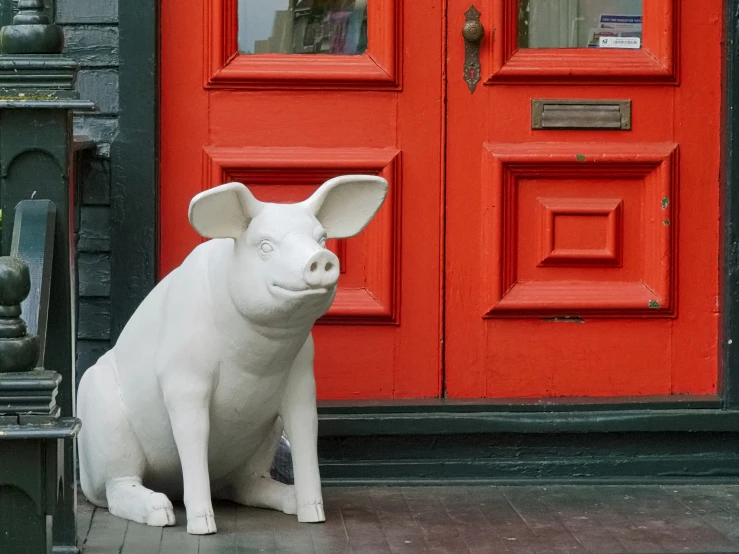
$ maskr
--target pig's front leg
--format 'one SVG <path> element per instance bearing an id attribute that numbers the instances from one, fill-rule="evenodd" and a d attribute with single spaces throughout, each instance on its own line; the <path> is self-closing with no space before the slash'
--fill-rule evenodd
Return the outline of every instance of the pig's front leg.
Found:
<path id="1" fill-rule="evenodd" d="M 182 468 L 184 501 L 187 514 L 187 532 L 191 534 L 211 534 L 216 532 L 216 525 L 212 506 L 208 462 L 208 448 L 210 428 L 209 411 L 212 394 L 215 388 L 216 371 L 204 371 L 202 366 L 193 366 L 178 356 L 177 360 L 169 360 L 160 377 L 160 382 Z"/>
<path id="2" fill-rule="evenodd" d="M 309 337 L 296 359 L 291 370 L 280 412 L 291 447 L 298 518 L 299 522 L 321 522 L 325 521 L 317 454 L 317 424 L 316 393 L 313 369 L 313 355 L 314 351 L 312 337 Z"/>

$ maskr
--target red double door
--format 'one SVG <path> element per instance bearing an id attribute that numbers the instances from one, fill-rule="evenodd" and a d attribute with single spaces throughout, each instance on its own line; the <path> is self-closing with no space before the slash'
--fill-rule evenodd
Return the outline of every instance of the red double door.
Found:
<path id="1" fill-rule="evenodd" d="M 462 27 L 473 14 L 468 0 L 429 1 L 357 0 L 353 2 L 288 1 L 262 18 L 265 3 L 254 0 L 166 0 L 162 4 L 160 275 L 171 271 L 200 240 L 187 223 L 188 200 L 199 191 L 233 179 L 247 184 L 260 200 L 295 201 L 307 197 L 322 181 L 342 173 L 379 173 L 389 180 L 390 194 L 379 215 L 360 236 L 331 245 L 341 259 L 343 271 L 336 303 L 316 327 L 318 391 L 322 399 L 484 398 L 714 394 L 718 388 L 722 65 L 721 0 L 602 1 L 601 13 L 591 14 L 598 1 L 475 0 L 485 34 L 480 42 L 463 38 Z M 365 13 L 366 43 L 348 52 L 349 31 L 336 28 L 336 21 Z M 312 31 L 314 27 L 327 34 L 322 43 Z"/>

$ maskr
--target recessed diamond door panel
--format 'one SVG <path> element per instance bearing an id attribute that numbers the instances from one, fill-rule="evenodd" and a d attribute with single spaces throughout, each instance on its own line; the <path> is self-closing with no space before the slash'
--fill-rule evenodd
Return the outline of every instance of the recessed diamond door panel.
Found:
<path id="1" fill-rule="evenodd" d="M 622 267 L 623 226 L 622 221 L 623 199 L 619 197 L 573 197 L 545 196 L 536 198 L 536 207 L 540 213 L 540 249 L 538 267 L 575 267 L 579 266 L 594 267 Z"/>

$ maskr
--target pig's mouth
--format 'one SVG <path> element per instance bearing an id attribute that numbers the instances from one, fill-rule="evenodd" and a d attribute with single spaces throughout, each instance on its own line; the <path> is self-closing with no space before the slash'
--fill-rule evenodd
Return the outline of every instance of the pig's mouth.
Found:
<path id="1" fill-rule="evenodd" d="M 330 289 L 328 288 L 298 288 L 290 287 L 277 283 L 273 283 L 270 287 L 272 293 L 280 296 L 292 298 L 298 298 L 310 296 L 319 296 L 327 294 Z"/>

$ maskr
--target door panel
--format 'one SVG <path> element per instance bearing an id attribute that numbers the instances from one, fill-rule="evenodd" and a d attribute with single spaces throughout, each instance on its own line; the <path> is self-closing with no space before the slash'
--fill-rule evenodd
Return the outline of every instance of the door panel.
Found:
<path id="1" fill-rule="evenodd" d="M 204 0 L 207 42 L 203 45 L 207 63 L 204 65 L 206 86 L 213 88 L 273 89 L 277 88 L 344 89 L 400 89 L 401 44 L 402 28 L 399 5 L 393 0 L 284 0 L 273 2 L 225 0 Z M 367 49 L 364 55 L 320 54 L 278 56 L 245 54 L 250 45 L 246 39 L 246 31 L 251 14 L 259 16 L 260 24 L 267 28 L 260 36 L 265 36 L 273 44 L 257 49 L 275 52 L 285 50 L 284 43 L 289 43 L 293 52 L 302 51 L 306 33 L 300 22 L 307 6 L 316 4 L 321 12 L 327 12 L 322 26 L 332 27 L 331 15 L 367 11 Z M 332 28 L 327 34 L 329 40 L 339 34 Z M 271 25 L 265 14 L 275 15 Z M 433 4 L 424 9 L 435 10 Z M 283 46 L 274 44 L 282 40 Z M 428 22 L 438 25 L 439 21 Z"/>
<path id="2" fill-rule="evenodd" d="M 581 317 L 671 317 L 674 313 L 672 268 L 675 200 L 675 172 L 677 148 L 674 144 L 646 143 L 607 145 L 596 143 L 527 143 L 524 151 L 518 144 L 488 144 L 484 144 L 482 210 L 489 215 L 483 228 L 483 251 L 490 255 L 483 267 L 482 290 L 487 296 L 485 317 L 556 317 L 571 313 Z"/>
<path id="3" fill-rule="evenodd" d="M 326 179 L 346 173 L 377 173 L 388 179 L 391 192 L 376 218 L 360 236 L 328 245 L 341 259 L 342 269 L 336 302 L 316 327 L 316 374 L 319 398 L 330 399 L 432 397 L 440 395 L 441 372 L 442 118 L 441 108 L 443 36 L 440 1 L 428 2 L 402 17 L 399 4 L 390 0 L 283 1 L 271 3 L 229 0 L 186 0 L 162 3 L 161 216 L 160 276 L 174 269 L 200 240 L 186 221 L 188 201 L 200 191 L 234 179 L 246 184 L 261 201 L 301 201 Z M 350 54 L 354 21 L 361 23 L 365 5 L 367 45 L 363 53 Z M 246 27 L 250 17 L 261 18 L 259 24 Z M 316 19 L 317 8 L 326 9 L 323 19 Z M 316 54 L 306 54 L 307 45 L 314 44 Z"/>
<path id="4" fill-rule="evenodd" d="M 448 35 L 449 67 L 447 136 L 446 393 L 452 397 L 519 397 L 708 394 L 717 392 L 718 312 L 720 99 L 721 95 L 720 0 L 680 2 L 684 25 L 679 25 L 677 2 L 663 0 L 644 2 L 642 39 L 638 49 L 580 48 L 560 37 L 562 48 L 544 48 L 518 27 L 525 22 L 528 33 L 574 24 L 585 1 L 492 0 L 475 3 L 487 32 L 480 47 L 481 80 L 472 94 L 463 78 L 465 44 L 460 32 L 469 2 L 450 0 Z M 630 130 L 573 129 L 584 116 L 557 130 L 533 130 L 532 99 L 631 100 Z M 536 6 L 560 10 L 543 26 L 531 22 Z M 592 2 L 613 8 L 618 2 Z"/>
<path id="5" fill-rule="evenodd" d="M 398 303 L 399 282 L 398 237 L 397 223 L 399 152 L 395 149 L 254 147 L 238 148 L 206 147 L 204 163 L 206 189 L 231 181 L 249 183 L 251 192 L 264 202 L 298 202 L 306 199 L 316 190 L 317 185 L 339 174 L 375 174 L 383 176 L 388 182 L 389 191 L 382 209 L 360 235 L 327 245 L 339 256 L 341 267 L 340 286 L 333 304 L 326 315 L 319 320 L 318 324 L 342 323 L 395 325 L 399 322 Z"/>

